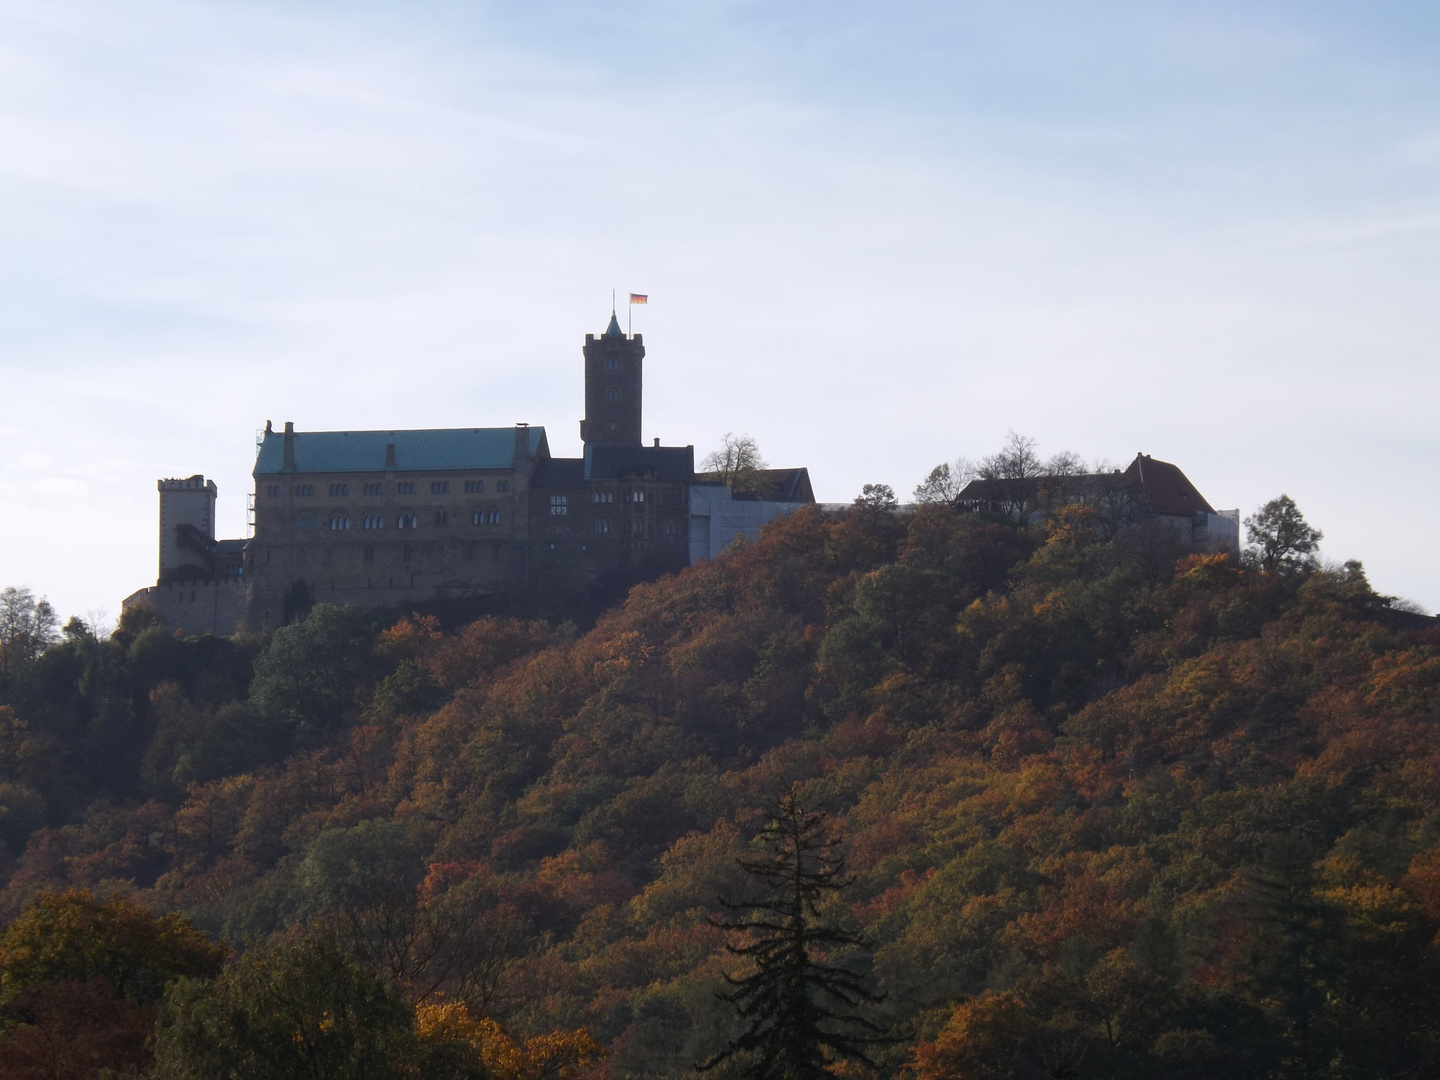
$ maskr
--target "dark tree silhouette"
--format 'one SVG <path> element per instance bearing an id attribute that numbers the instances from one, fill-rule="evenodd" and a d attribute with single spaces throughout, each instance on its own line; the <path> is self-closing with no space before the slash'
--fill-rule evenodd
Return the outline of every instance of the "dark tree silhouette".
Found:
<path id="1" fill-rule="evenodd" d="M 862 974 L 824 961 L 835 950 L 865 946 L 863 937 L 826 921 L 818 909 L 823 898 L 850 885 L 822 813 L 806 810 L 794 785 L 779 800 L 775 816 L 760 834 L 768 852 L 761 859 L 738 862 L 760 887 L 761 899 L 737 904 L 721 901 L 729 910 L 748 913 L 748 917 L 714 924 L 724 929 L 751 935 L 746 944 L 726 948 L 754 964 L 751 973 L 739 978 L 725 977 L 731 988 L 720 996 L 735 1005 L 745 1030 L 698 1069 L 710 1070 L 738 1055 L 754 1058 L 747 1072 L 757 1080 L 807 1080 L 830 1077 L 826 1054 L 872 1064 L 866 1048 L 891 1042 L 885 1027 L 861 1014 L 863 1007 L 880 1003 Z"/>

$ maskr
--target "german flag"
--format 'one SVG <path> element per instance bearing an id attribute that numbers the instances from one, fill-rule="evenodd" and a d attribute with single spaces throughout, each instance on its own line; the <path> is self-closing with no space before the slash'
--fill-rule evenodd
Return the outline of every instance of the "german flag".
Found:
<path id="1" fill-rule="evenodd" d="M 636 304 L 648 304 L 648 294 L 637 294 L 633 292 L 629 294 L 629 303 L 633 305 Z"/>

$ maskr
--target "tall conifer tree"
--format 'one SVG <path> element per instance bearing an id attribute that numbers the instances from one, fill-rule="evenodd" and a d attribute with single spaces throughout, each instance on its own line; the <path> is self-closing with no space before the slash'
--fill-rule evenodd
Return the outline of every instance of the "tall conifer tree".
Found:
<path id="1" fill-rule="evenodd" d="M 872 1064 L 866 1048 L 889 1042 L 885 1027 L 862 1014 L 865 1007 L 880 1003 L 862 974 L 826 961 L 837 950 L 865 946 L 864 937 L 825 920 L 819 909 L 824 896 L 847 888 L 842 857 L 837 853 L 823 813 L 806 810 L 794 785 L 780 798 L 775 815 L 760 835 L 767 852 L 759 859 L 738 861 L 760 887 L 761 898 L 743 904 L 721 903 L 745 917 L 715 925 L 750 935 L 747 943 L 728 947 L 730 952 L 751 962 L 753 969 L 741 978 L 725 977 L 731 988 L 720 996 L 734 1005 L 746 1028 L 698 1069 L 709 1070 L 739 1055 L 752 1061 L 747 1072 L 758 1080 L 807 1080 L 830 1077 L 826 1060 L 846 1058 Z"/>

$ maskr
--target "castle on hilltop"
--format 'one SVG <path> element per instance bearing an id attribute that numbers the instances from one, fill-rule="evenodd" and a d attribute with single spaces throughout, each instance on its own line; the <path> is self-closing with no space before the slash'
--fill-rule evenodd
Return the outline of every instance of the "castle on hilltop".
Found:
<path id="1" fill-rule="evenodd" d="M 373 431 L 298 432 L 290 421 L 278 432 L 267 421 L 254 466 L 253 535 L 243 539 L 215 539 L 216 484 L 202 475 L 160 480 L 158 583 L 127 596 L 122 607 L 149 606 L 171 627 L 193 635 L 286 625 L 316 602 L 379 608 L 423 607 L 441 602 L 560 609 L 619 598 L 627 587 L 716 555 L 737 536 L 756 537 L 763 523 L 815 500 L 806 468 L 763 470 L 738 493 L 715 473 L 696 473 L 693 446 L 645 445 L 642 436 L 643 338 L 623 332 L 613 312 L 604 334 L 586 334 L 583 349 L 585 417 L 580 423 L 583 457 L 553 458 L 541 426 Z M 1152 521 L 1172 528 L 1182 543 L 1196 550 L 1239 550 L 1239 511 L 1214 509 L 1178 467 L 1140 453 L 1127 469 L 1097 475 L 972 480 L 953 500 L 955 510 L 985 511 L 1024 521 L 1038 520 L 1044 507 L 1087 502 L 1120 527 Z"/>
<path id="2" fill-rule="evenodd" d="M 229 634 L 242 625 L 258 628 L 285 624 L 316 601 L 380 609 L 445 600 L 561 598 L 607 593 L 712 556 L 739 534 L 754 536 L 763 522 L 815 500 L 806 468 L 768 471 L 763 496 L 739 495 L 695 469 L 694 448 L 645 445 L 642 437 L 643 337 L 623 332 L 614 313 L 603 335 L 587 334 L 583 345 L 585 417 L 581 422 L 582 458 L 553 458 L 543 427 L 307 432 L 287 421 L 280 432 L 267 422 L 254 467 L 253 536 L 247 539 L 215 539 L 216 484 L 200 475 L 158 481 L 160 504 L 158 582 L 127 597 L 122 606 L 149 605 L 168 624 L 187 633 Z"/>

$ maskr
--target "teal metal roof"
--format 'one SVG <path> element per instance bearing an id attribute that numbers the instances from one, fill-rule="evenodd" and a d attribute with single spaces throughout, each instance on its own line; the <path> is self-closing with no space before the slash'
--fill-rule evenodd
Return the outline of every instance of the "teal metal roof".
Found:
<path id="1" fill-rule="evenodd" d="M 512 468 L 514 463 L 515 427 L 497 428 L 329 432 L 296 431 L 294 435 L 295 473 L 395 472 Z M 283 473 L 284 435 L 280 431 L 268 431 L 263 438 L 252 476 Z M 536 455 L 545 444 L 544 427 L 529 427 L 529 454 Z M 395 465 L 387 466 L 387 446 L 395 446 Z"/>

